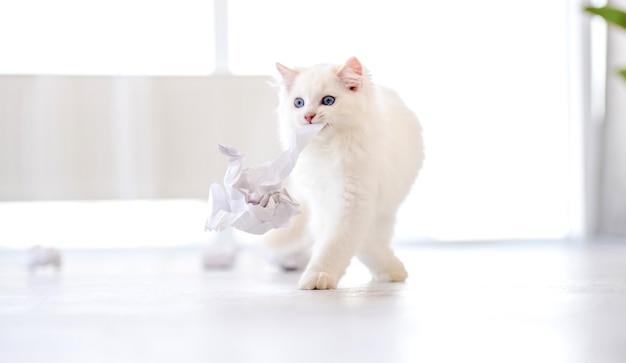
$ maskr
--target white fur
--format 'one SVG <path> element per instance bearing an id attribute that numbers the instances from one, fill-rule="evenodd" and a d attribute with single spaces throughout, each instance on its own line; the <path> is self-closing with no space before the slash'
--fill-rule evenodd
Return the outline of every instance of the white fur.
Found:
<path id="1" fill-rule="evenodd" d="M 273 232 L 267 238 L 275 243 L 288 243 L 299 248 L 290 250 L 300 255 L 303 248 L 313 243 L 312 254 L 298 285 L 302 289 L 334 289 L 353 256 L 357 256 L 370 270 L 375 281 L 405 281 L 407 273 L 402 263 L 394 254 L 390 246 L 394 228 L 396 212 L 412 186 L 424 159 L 421 128 L 415 115 L 405 105 L 394 91 L 374 84 L 357 59 L 352 57 L 345 65 L 320 65 L 292 70 L 277 63 L 283 82 L 280 88 L 280 104 L 278 109 L 281 140 L 286 146 L 295 129 L 307 122 L 303 115 L 314 112 L 313 122 L 328 124 L 302 153 L 289 182 L 289 188 L 306 207 L 302 215 L 295 218 L 293 229 Z M 327 95 L 335 96 L 335 102 L 332 106 L 321 105 L 321 99 Z M 305 106 L 299 109 L 294 106 L 295 97 L 304 98 Z"/>

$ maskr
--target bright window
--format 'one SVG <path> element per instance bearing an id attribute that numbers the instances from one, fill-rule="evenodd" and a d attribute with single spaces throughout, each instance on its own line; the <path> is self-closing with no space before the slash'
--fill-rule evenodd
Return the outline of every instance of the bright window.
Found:
<path id="1" fill-rule="evenodd" d="M 178 74 L 210 74 L 214 67 L 214 53 L 213 0 L 204 0 L 21 0 L 0 2 L 0 74 L 93 74 L 97 75 Z"/>

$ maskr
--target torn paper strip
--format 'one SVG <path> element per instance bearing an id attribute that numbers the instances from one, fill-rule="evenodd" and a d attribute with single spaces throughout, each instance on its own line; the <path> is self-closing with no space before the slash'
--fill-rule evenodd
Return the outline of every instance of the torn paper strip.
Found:
<path id="1" fill-rule="evenodd" d="M 209 207 L 211 211 L 205 226 L 205 230 L 220 231 L 232 226 L 242 231 L 254 234 L 262 234 L 274 228 L 284 228 L 290 226 L 290 219 L 299 213 L 299 205 L 282 186 L 283 181 L 292 171 L 301 152 L 320 131 L 325 126 L 321 124 L 304 125 L 295 132 L 290 147 L 279 155 L 276 160 L 256 168 L 243 168 L 242 163 L 244 156 L 231 146 L 219 145 L 219 151 L 227 157 L 229 161 L 224 180 L 224 189 L 217 182 L 211 185 L 209 196 Z"/>

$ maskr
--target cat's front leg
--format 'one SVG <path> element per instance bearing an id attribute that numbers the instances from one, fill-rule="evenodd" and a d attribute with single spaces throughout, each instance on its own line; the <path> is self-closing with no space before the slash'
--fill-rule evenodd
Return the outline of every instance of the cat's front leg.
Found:
<path id="1" fill-rule="evenodd" d="M 334 236 L 328 239 L 322 239 L 323 243 L 316 246 L 313 252 L 313 255 L 301 277 L 298 285 L 300 289 L 309 290 L 315 290 L 336 289 L 339 280 L 344 273 L 348 265 L 351 258 L 349 255 L 350 246 L 353 242 L 348 239 L 344 239 Z M 344 244 L 344 248 L 339 247 Z"/>
<path id="2" fill-rule="evenodd" d="M 341 215 L 337 218 L 330 217 L 325 219 L 325 233 L 320 238 L 316 245 L 311 259 L 299 282 L 299 289 L 314 290 L 335 289 L 340 279 L 345 272 L 352 258 L 358 250 L 364 238 L 373 214 L 372 201 L 367 197 L 359 197 L 357 203 L 348 203 L 347 207 L 342 209 Z"/>

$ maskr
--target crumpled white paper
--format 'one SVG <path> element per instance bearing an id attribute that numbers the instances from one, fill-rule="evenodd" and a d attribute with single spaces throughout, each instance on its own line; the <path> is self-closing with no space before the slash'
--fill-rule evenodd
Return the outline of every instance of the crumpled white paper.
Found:
<path id="1" fill-rule="evenodd" d="M 38 245 L 31 248 L 28 252 L 26 262 L 26 266 L 28 270 L 33 271 L 40 267 L 48 266 L 52 266 L 59 270 L 61 266 L 62 259 L 60 252 L 56 248 L 50 247 L 45 248 Z"/>
<path id="2" fill-rule="evenodd" d="M 232 226 L 242 231 L 258 235 L 263 234 L 272 229 L 289 227 L 291 218 L 299 213 L 299 205 L 282 186 L 282 182 L 292 171 L 301 152 L 322 129 L 325 124 L 308 124 L 296 130 L 289 148 L 281 153 L 276 160 L 265 164 L 257 168 L 243 168 L 242 163 L 244 156 L 231 146 L 219 145 L 219 151 L 230 159 L 224 178 L 224 189 L 217 183 L 212 184 L 210 188 L 209 199 L 210 214 L 205 225 L 205 230 L 220 231 Z"/>

